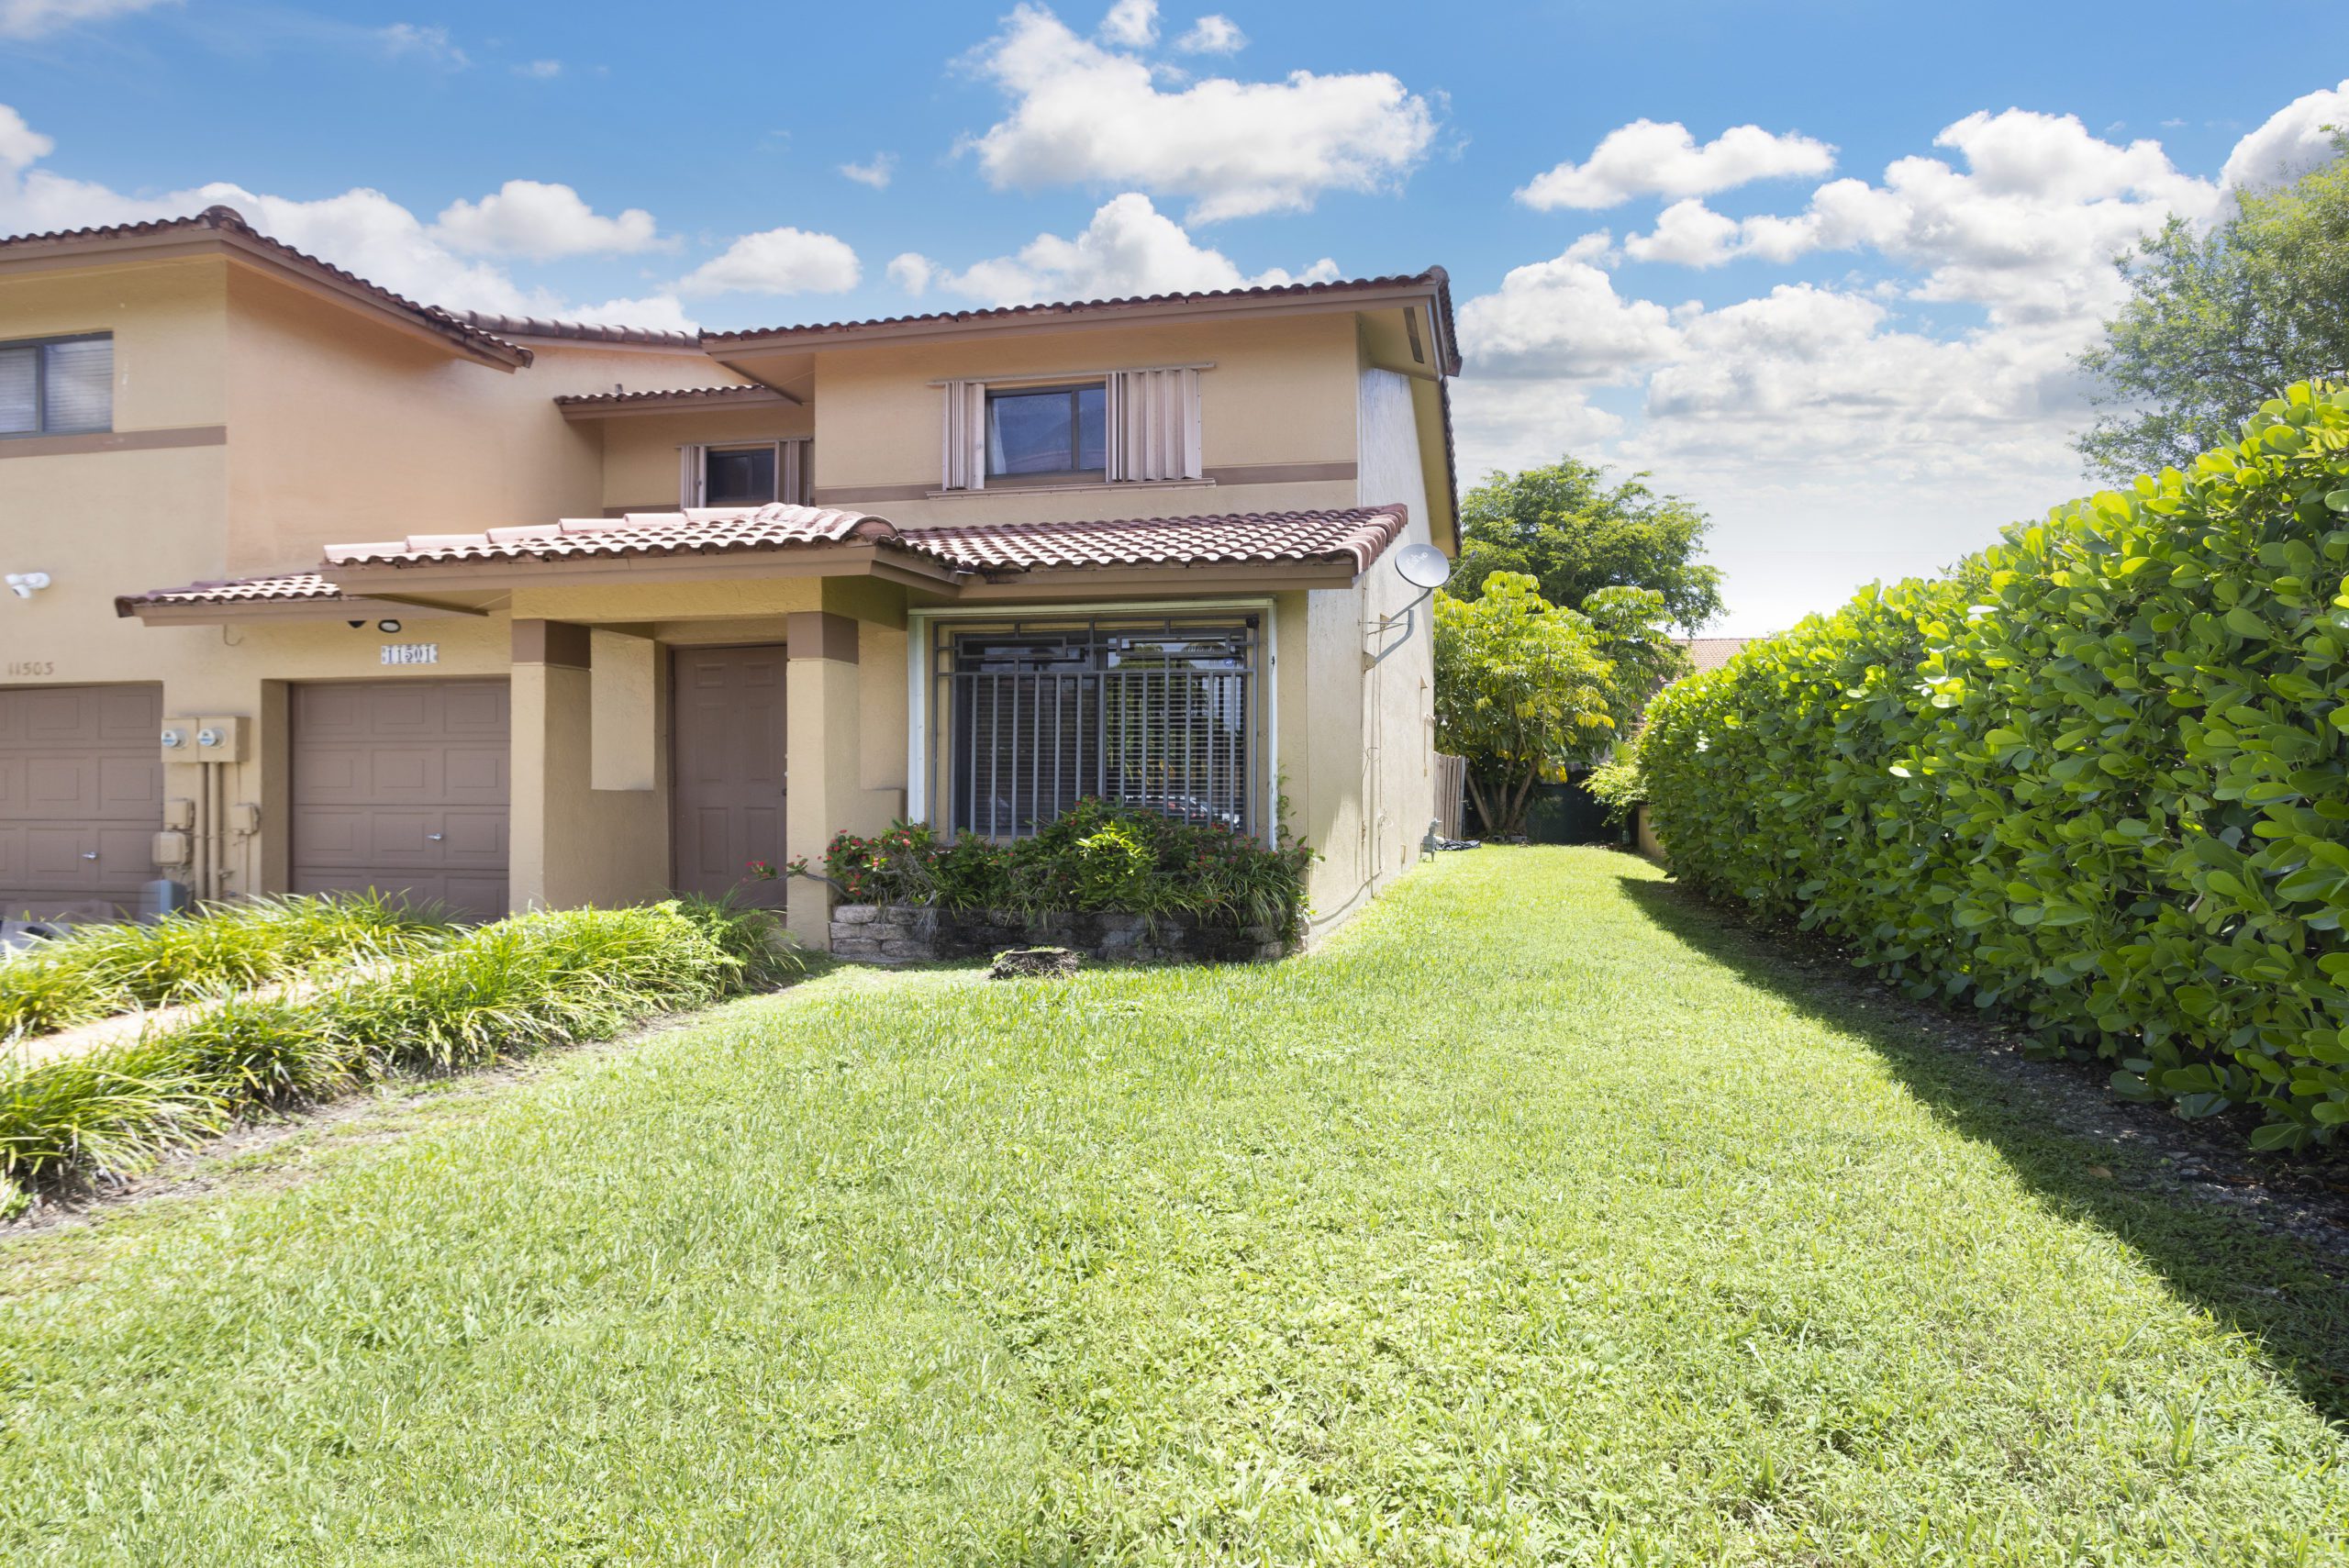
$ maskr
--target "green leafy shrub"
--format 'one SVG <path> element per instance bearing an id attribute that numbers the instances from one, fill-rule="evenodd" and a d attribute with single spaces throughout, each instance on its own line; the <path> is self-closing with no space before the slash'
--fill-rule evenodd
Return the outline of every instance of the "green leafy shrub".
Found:
<path id="1" fill-rule="evenodd" d="M 1640 749 L 1653 820 L 1678 875 L 1702 889 L 1830 933 L 1911 995 L 2009 1009 L 2045 1040 L 2115 1059 L 2117 1088 L 2199 1117 L 2246 1105 L 2266 1118 L 2254 1142 L 2277 1149 L 2332 1140 L 2349 1118 L 2349 391 L 2299 386 L 2265 406 L 2235 447 L 2054 512 L 1937 580 L 1872 590 L 1660 695 Z"/>
<path id="2" fill-rule="evenodd" d="M 20 1038 L 50 1032 L 140 1006 L 166 1006 L 284 978 L 326 962 L 363 962 L 419 951 L 445 940 L 452 928 L 436 914 L 369 895 L 284 895 L 212 906 L 149 922 L 86 925 L 0 962 L 0 1038 Z"/>
<path id="3" fill-rule="evenodd" d="M 1272 846 L 1221 823 L 1194 824 L 1160 812 L 1088 798 L 1026 839 L 998 843 L 968 834 L 944 841 L 925 825 L 901 823 L 877 837 L 839 833 L 827 851 L 824 874 L 849 902 L 934 906 L 950 910 L 1006 909 L 1033 914 L 1080 910 L 1185 916 L 1240 927 L 1270 927 L 1286 941 L 1301 936 L 1307 908 L 1305 880 L 1316 853 L 1283 832 Z"/>
<path id="4" fill-rule="evenodd" d="M 658 1013 L 694 1006 L 777 979 L 799 968 L 766 913 L 702 901 L 678 901 L 640 907 L 536 912 L 480 928 L 440 947 L 299 996 L 232 995 L 117 1047 L 0 1071 L 0 1198 L 45 1178 L 128 1171 L 158 1150 L 201 1138 L 245 1110 L 319 1097 L 351 1084 L 404 1072 L 441 1071 L 605 1037 Z"/>

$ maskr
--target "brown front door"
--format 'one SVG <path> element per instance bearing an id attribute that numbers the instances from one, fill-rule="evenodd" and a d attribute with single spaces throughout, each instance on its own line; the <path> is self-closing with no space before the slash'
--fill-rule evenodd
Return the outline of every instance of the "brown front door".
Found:
<path id="1" fill-rule="evenodd" d="M 395 682 L 299 685 L 291 691 L 291 890 L 310 893 L 367 889 L 442 906 L 462 919 L 496 919 L 507 914 L 510 731 L 507 684 L 502 680 L 404 680 Z"/>
<path id="2" fill-rule="evenodd" d="M 0 689 L 0 917 L 136 912 L 143 884 L 158 875 L 152 857 L 153 836 L 161 827 L 161 687 L 152 684 Z"/>
<path id="3" fill-rule="evenodd" d="M 779 868 L 785 857 L 786 650 L 780 644 L 721 649 L 676 648 L 671 656 L 674 685 L 673 789 L 674 884 L 679 892 L 720 897 L 744 879 L 749 863 L 757 860 Z"/>

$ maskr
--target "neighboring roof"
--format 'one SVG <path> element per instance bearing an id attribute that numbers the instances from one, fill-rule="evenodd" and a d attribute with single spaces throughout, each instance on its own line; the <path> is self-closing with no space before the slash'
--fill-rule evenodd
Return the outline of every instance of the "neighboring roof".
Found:
<path id="1" fill-rule="evenodd" d="M 670 348 L 696 352 L 701 349 L 701 335 L 696 332 L 574 322 L 473 311 L 450 311 L 451 317 L 507 339 L 529 339 Z"/>
<path id="2" fill-rule="evenodd" d="M 953 578 L 980 577 L 998 581 L 1033 572 L 1076 569 L 1302 564 L 1341 565 L 1355 574 L 1368 568 L 1405 530 L 1408 510 L 1401 505 L 1348 509 L 1098 521 L 974 525 L 901 530 L 884 518 L 852 511 L 776 504 L 756 508 L 712 508 L 495 529 L 478 534 L 414 536 L 403 540 L 328 547 L 327 568 L 414 567 L 475 562 L 562 562 L 803 550 L 829 546 L 873 545 L 942 569 Z M 117 599 L 118 613 L 130 615 L 144 607 L 328 600 L 340 596 L 334 584 L 317 573 L 224 583 L 204 583 Z"/>
<path id="3" fill-rule="evenodd" d="M 913 328 L 1135 312 L 1172 306 L 1205 306 L 1256 301 L 1275 301 L 1420 288 L 1434 290 L 1443 338 L 1442 358 L 1445 373 L 1457 373 L 1460 369 L 1448 275 L 1442 266 L 1431 266 L 1420 273 L 1069 302 L 1041 303 L 849 321 L 700 334 L 703 345 L 786 347 L 804 340 L 898 335 Z"/>
<path id="4" fill-rule="evenodd" d="M 233 207 L 215 205 L 194 216 L 116 226 L 0 237 L 0 261 L 17 255 L 103 250 L 151 244 L 176 235 L 213 236 L 328 286 L 391 310 L 477 354 L 512 366 L 530 363 L 532 353 L 455 313 L 418 303 L 270 237 L 253 227 Z"/>
<path id="5" fill-rule="evenodd" d="M 1756 639 L 1743 638 L 1692 638 L 1688 639 L 1674 639 L 1675 642 L 1688 652 L 1695 672 L 1701 673 L 1720 667 L 1729 662 Z"/>

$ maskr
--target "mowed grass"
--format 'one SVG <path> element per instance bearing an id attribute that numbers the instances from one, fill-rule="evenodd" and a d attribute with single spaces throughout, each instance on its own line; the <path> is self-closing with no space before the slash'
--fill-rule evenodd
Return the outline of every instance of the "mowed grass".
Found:
<path id="1" fill-rule="evenodd" d="M 987 983 L 973 971 L 832 974 L 622 1049 L 555 1060 L 518 1081 L 447 1095 L 363 1140 L 323 1138 L 299 1171 L 0 1246 L 0 1558 L 13 1563 L 2307 1563 L 2342 1561 L 2349 1514 L 2344 1293 L 2292 1249 L 2220 1210 L 2129 1186 L 2145 1155 L 2054 1132 L 2024 1096 L 1842 985 L 1815 991 L 1770 951 L 1608 851 L 1485 849 L 1419 872 L 1319 952 L 1268 969 L 1089 973 L 1072 982 Z"/>

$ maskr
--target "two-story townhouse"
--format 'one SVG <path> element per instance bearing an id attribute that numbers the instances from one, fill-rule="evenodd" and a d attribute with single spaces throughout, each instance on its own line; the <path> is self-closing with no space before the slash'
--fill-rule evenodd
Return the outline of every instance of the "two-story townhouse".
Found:
<path id="1" fill-rule="evenodd" d="M 471 316 L 417 306 L 284 248 L 220 208 L 187 220 L 0 242 L 0 566 L 49 580 L 12 601 L 0 695 L 0 902 L 14 909 L 128 899 L 161 869 L 204 896 L 373 885 L 440 899 L 469 913 L 733 887 L 750 862 L 819 856 L 830 835 L 909 818 L 997 837 L 1022 834 L 1084 795 L 1105 795 L 1270 835 L 1276 817 L 1323 852 L 1311 887 L 1319 927 L 1343 917 L 1412 859 L 1433 811 L 1429 613 L 1396 564 L 1403 546 L 1456 547 L 1446 383 L 1458 367 L 1443 273 L 694 336 Z M 792 884 L 791 926 L 821 942 L 827 890 Z M 12 404 L 8 366 L 29 360 L 28 393 Z"/>

